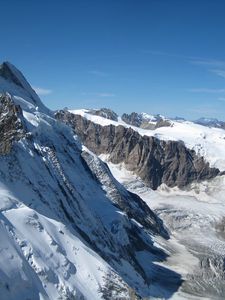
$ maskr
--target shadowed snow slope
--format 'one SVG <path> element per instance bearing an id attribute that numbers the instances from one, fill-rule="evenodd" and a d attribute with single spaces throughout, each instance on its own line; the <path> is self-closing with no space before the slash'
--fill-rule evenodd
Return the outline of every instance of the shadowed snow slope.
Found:
<path id="1" fill-rule="evenodd" d="M 170 298 L 181 284 L 181 276 L 176 272 L 158 264 L 167 258 L 167 254 L 155 244 L 155 238 L 159 236 L 166 241 L 168 234 L 160 220 L 140 197 L 126 190 L 120 183 L 115 180 L 108 168 L 102 161 L 80 144 L 70 128 L 54 119 L 52 114 L 43 104 L 19 71 L 8 62 L 0 67 L 0 89 L 3 93 L 0 99 L 0 125 L 3 133 L 1 137 L 0 176 L 0 288 L 1 300 L 48 299 L 111 299 Z"/>

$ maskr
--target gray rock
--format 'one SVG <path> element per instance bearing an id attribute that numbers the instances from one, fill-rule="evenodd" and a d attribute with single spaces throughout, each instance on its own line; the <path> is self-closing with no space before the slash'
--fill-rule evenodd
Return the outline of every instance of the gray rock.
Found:
<path id="1" fill-rule="evenodd" d="M 87 112 L 90 114 L 95 115 L 103 117 L 107 119 L 110 119 L 114 121 L 118 121 L 118 115 L 113 111 L 109 109 L 105 108 L 103 108 L 96 110 L 97 109 L 92 109 Z"/>
<path id="2" fill-rule="evenodd" d="M 140 114 L 139 114 L 135 112 L 130 113 L 132 114 L 128 114 L 124 113 L 121 118 L 124 122 L 130 125 L 137 127 L 141 127 L 141 125 L 143 121 L 143 120 Z"/>
<path id="3" fill-rule="evenodd" d="M 164 119 L 166 120 L 162 119 L 160 120 L 158 120 L 155 126 L 155 129 L 162 127 L 172 127 L 173 125 L 171 121 L 169 120 L 168 120 Z"/>
<path id="4" fill-rule="evenodd" d="M 22 112 L 22 111 L 19 105 L 15 105 L 12 100 L 10 96 L 11 95 L 1 95 L 0 98 L 0 154 L 3 155 L 9 154 L 11 150 L 13 142 L 18 140 L 25 136 L 25 127 L 22 120 L 23 119 Z"/>

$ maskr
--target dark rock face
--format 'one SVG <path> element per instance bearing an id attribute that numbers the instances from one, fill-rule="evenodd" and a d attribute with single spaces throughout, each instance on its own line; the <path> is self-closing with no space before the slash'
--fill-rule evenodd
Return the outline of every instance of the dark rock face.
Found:
<path id="1" fill-rule="evenodd" d="M 17 141 L 23 137 L 25 136 L 25 128 L 21 118 L 23 118 L 22 113 L 20 106 L 14 104 L 10 96 L 8 95 L 3 95 L 1 96 L 0 97 L 0 154 L 2 155 L 7 154 L 10 152 L 13 142 L 13 141 Z"/>
<path id="2" fill-rule="evenodd" d="M 128 114 L 124 113 L 121 118 L 124 122 L 128 124 L 136 127 L 140 127 L 143 121 L 141 117 L 138 113 L 134 112 L 130 113 L 132 114 Z"/>
<path id="3" fill-rule="evenodd" d="M 171 127 L 174 125 L 170 122 L 172 121 L 162 119 L 160 120 L 158 120 L 155 126 L 155 130 L 156 128 L 165 127 Z"/>
<path id="4" fill-rule="evenodd" d="M 153 189 L 157 189 L 163 182 L 171 187 L 177 186 L 182 188 L 194 181 L 200 181 L 210 179 L 218 175 L 220 171 L 215 168 L 210 168 L 208 163 L 204 161 L 204 157 L 198 157 L 194 151 L 186 148 L 184 143 L 175 141 L 163 141 L 153 137 L 142 136 L 137 132 L 130 128 L 126 128 L 122 126 L 102 126 L 94 123 L 84 118 L 79 115 L 75 115 L 65 111 L 60 111 L 56 113 L 56 118 L 72 126 L 73 130 L 80 138 L 83 144 L 87 146 L 92 151 L 98 155 L 103 154 L 109 154 L 109 160 L 114 164 L 125 163 L 127 169 L 134 172 L 141 177 L 144 182 Z"/>
<path id="5" fill-rule="evenodd" d="M 105 108 L 100 108 L 102 109 L 95 110 L 93 109 L 88 111 L 89 114 L 91 114 L 103 117 L 107 119 L 110 119 L 114 121 L 118 121 L 118 115 L 113 111 L 109 109 Z"/>
<path id="6" fill-rule="evenodd" d="M 10 68 L 8 63 L 6 62 L 4 62 L 4 63 L 0 65 L 0 76 L 7 80 L 7 81 L 12 82 L 21 87 L 22 89 L 23 87 L 23 86 L 19 79 L 17 77 L 12 71 Z"/>

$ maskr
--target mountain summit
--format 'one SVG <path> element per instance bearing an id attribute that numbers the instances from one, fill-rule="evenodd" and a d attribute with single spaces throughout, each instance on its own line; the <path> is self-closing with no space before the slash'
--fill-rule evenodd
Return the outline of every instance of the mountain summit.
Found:
<path id="1" fill-rule="evenodd" d="M 14 101 L 18 103 L 19 105 L 23 106 L 24 104 L 24 100 L 30 103 L 34 108 L 47 113 L 50 113 L 50 110 L 47 109 L 42 102 L 38 96 L 21 72 L 12 64 L 8 62 L 3 62 L 0 66 L 0 92 L 3 93 L 8 93 L 14 97 Z"/>

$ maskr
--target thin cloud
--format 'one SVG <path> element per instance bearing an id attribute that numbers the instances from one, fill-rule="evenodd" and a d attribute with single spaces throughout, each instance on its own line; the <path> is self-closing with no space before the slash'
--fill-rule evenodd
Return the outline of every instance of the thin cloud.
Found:
<path id="1" fill-rule="evenodd" d="M 214 74 L 223 78 L 225 78 L 225 63 L 224 61 L 216 60 L 192 60 L 192 63 L 196 65 L 202 66 L 206 68 L 208 72 L 214 73 Z"/>
<path id="2" fill-rule="evenodd" d="M 204 58 L 196 56 L 187 55 L 183 55 L 178 53 L 172 53 L 161 51 L 147 50 L 143 50 L 142 53 L 147 54 L 149 54 L 157 56 L 163 56 L 173 58 L 182 59 L 188 63 L 195 64 L 195 65 L 208 66 L 216 68 L 221 68 L 225 67 L 225 62 L 223 61 L 212 59 Z"/>
<path id="3" fill-rule="evenodd" d="M 97 97 L 106 98 L 115 97 L 115 94 L 106 92 L 93 93 L 89 92 L 83 92 L 82 95 L 85 96 L 93 96 Z"/>
<path id="4" fill-rule="evenodd" d="M 216 94 L 225 93 L 225 89 L 218 89 L 202 88 L 195 88 L 191 89 L 188 89 L 189 92 L 196 93 L 203 93 Z"/>
<path id="5" fill-rule="evenodd" d="M 187 60 L 197 60 L 201 58 L 198 57 L 188 56 L 176 53 L 170 53 L 161 51 L 147 50 L 142 50 L 141 52 L 145 54 L 149 54 L 159 56 L 164 56 L 174 58 L 179 58 Z"/>
<path id="6" fill-rule="evenodd" d="M 225 102 L 225 97 L 219 97 L 218 100 L 221 101 Z"/>
<path id="7" fill-rule="evenodd" d="M 159 56 L 165 56 L 169 57 L 178 58 L 186 60 L 190 63 L 192 64 L 204 66 L 208 67 L 219 68 L 225 68 L 225 61 L 207 58 L 204 58 L 196 56 L 184 55 L 177 53 L 172 53 L 160 51 L 148 50 L 143 50 L 142 53 L 154 55 Z"/>
<path id="8" fill-rule="evenodd" d="M 108 73 L 98 70 L 92 70 L 88 71 L 89 74 L 97 76 L 104 77 L 108 76 Z"/>
<path id="9" fill-rule="evenodd" d="M 219 76 L 223 78 L 225 78 L 225 70 L 214 69 L 216 70 L 211 70 L 211 72 L 212 72 Z"/>
<path id="10" fill-rule="evenodd" d="M 220 60 L 210 59 L 200 59 L 192 58 L 190 61 L 192 64 L 204 66 L 209 67 L 221 68 L 225 67 L 225 62 Z"/>
<path id="11" fill-rule="evenodd" d="M 225 68 L 225 61 L 221 60 L 211 59 L 194 56 L 182 55 L 183 54 L 174 53 L 170 53 L 161 51 L 147 50 L 143 50 L 142 53 L 154 55 L 159 56 L 163 56 L 173 58 L 182 59 L 187 62 L 191 64 L 197 65 L 199 66 L 206 67 L 208 72 L 209 71 L 214 73 L 217 75 L 225 78 Z M 210 68 L 214 68 L 213 70 Z"/>
<path id="12" fill-rule="evenodd" d="M 102 97 L 115 97 L 115 94 L 109 93 L 98 93 L 97 96 Z"/>
<path id="13" fill-rule="evenodd" d="M 35 87 L 33 86 L 34 91 L 40 96 L 43 96 L 48 95 L 52 93 L 52 90 L 39 87 Z"/>

